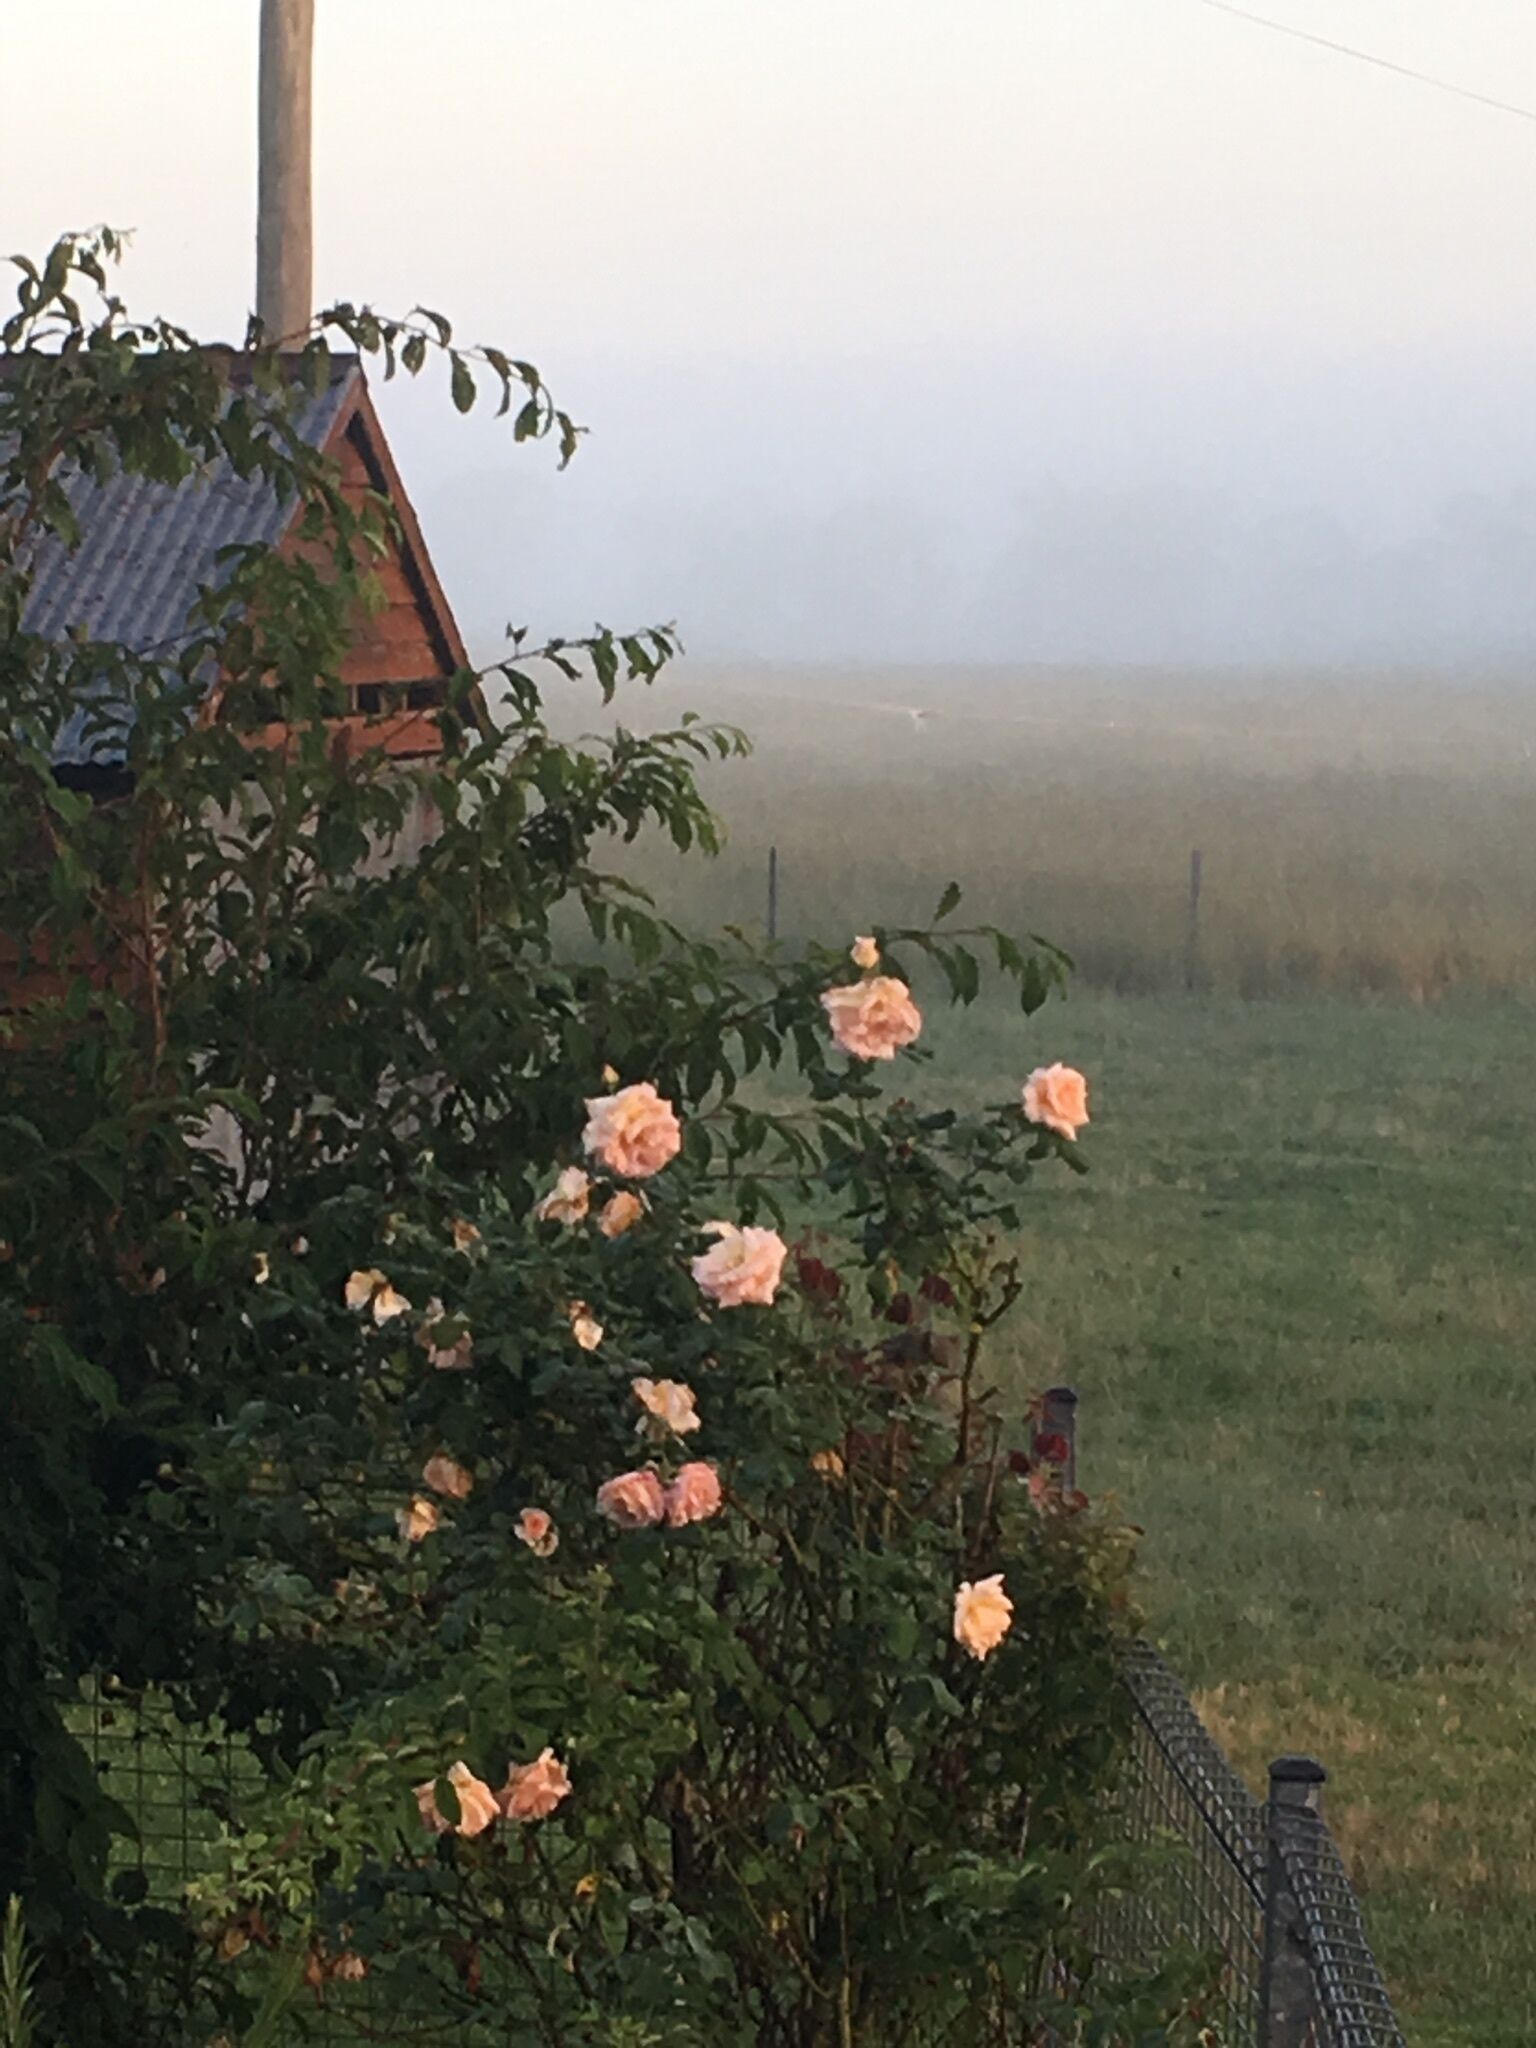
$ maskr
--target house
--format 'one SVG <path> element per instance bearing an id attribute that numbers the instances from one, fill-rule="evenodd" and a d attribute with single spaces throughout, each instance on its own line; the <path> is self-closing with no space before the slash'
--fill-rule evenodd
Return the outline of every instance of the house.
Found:
<path id="1" fill-rule="evenodd" d="M 222 550 L 244 543 L 310 552 L 323 568 L 325 549 L 299 536 L 300 504 L 280 502 L 269 486 L 220 461 L 175 485 L 120 471 L 100 482 L 78 470 L 63 476 L 81 536 L 72 548 L 50 535 L 36 545 L 22 631 L 58 641 L 75 634 L 147 654 L 173 656 L 189 634 L 188 616 L 201 590 L 219 582 Z M 442 744 L 434 709 L 444 702 L 447 682 L 468 664 L 463 640 L 432 563 L 356 357 L 333 354 L 324 391 L 300 399 L 292 421 L 306 442 L 336 462 L 347 499 L 360 505 L 370 493 L 384 497 L 394 514 L 394 532 L 371 570 L 383 601 L 379 608 L 360 608 L 339 675 L 352 708 L 336 722 L 335 739 L 352 751 L 377 751 L 403 761 L 431 757 Z M 99 706 L 75 713 L 53 739 L 54 772 L 63 785 L 102 797 L 123 786 L 125 747 L 121 728 L 101 719 Z M 0 1013 L 62 990 L 65 982 L 36 951 L 26 972 L 15 935 L 0 935 Z M 381 865 L 412 858 L 437 827 L 436 813 L 421 799 L 407 828 L 379 858 Z M 252 735 L 254 744 L 279 744 L 285 730 L 277 723 Z M 229 377 L 237 385 L 246 373 L 244 357 L 229 354 Z"/>
<path id="2" fill-rule="evenodd" d="M 75 632 L 142 651 L 175 651 L 198 591 L 220 577 L 219 550 L 238 544 L 264 543 L 300 551 L 297 504 L 282 505 L 262 481 L 241 477 L 226 462 L 174 486 L 121 472 L 100 483 L 78 473 L 66 483 L 82 536 L 73 549 L 50 537 L 32 561 L 33 583 L 22 618 L 23 629 L 53 639 Z M 398 532 L 374 570 L 384 602 L 381 609 L 361 613 L 340 675 L 355 707 L 355 726 L 343 726 L 349 743 L 409 759 L 432 754 L 440 743 L 433 714 L 449 678 L 468 665 L 464 643 L 425 546 L 356 357 L 333 355 L 326 390 L 301 402 L 294 421 L 303 438 L 338 464 L 344 493 L 355 503 L 376 492 L 392 506 Z M 59 779 L 82 788 L 100 782 L 115 764 L 98 731 L 88 740 L 79 715 L 54 742 Z M 242 358 L 230 357 L 231 381 L 241 380 Z"/>

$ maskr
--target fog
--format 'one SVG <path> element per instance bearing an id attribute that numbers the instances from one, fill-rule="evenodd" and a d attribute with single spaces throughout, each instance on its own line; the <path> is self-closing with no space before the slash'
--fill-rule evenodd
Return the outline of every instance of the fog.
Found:
<path id="1" fill-rule="evenodd" d="M 435 394 L 384 392 L 383 413 L 466 633 L 481 646 L 509 619 L 548 631 L 676 619 L 689 646 L 713 658 L 1516 664 L 1536 655 L 1536 125 L 1180 0 L 655 0 L 573 0 L 540 14 L 506 0 L 318 0 L 316 172 L 319 294 L 450 310 L 463 333 L 531 355 L 591 434 L 569 472 Z M 139 231 L 123 281 L 130 300 L 212 335 L 238 334 L 249 298 L 254 187 L 255 0 L 81 0 L 69 12 L 12 6 L 1 31 L 0 247 L 41 248 L 59 229 L 105 218 Z M 1267 0 L 1259 12 L 1536 109 L 1536 13 L 1525 0 Z"/>
<path id="2" fill-rule="evenodd" d="M 542 631 L 583 623 L 680 619 L 690 648 L 711 656 L 817 659 L 1508 665 L 1536 653 L 1536 410 L 1525 360 L 1394 365 L 1367 358 L 1293 365 L 1053 359 L 1021 349 L 1013 360 L 967 364 L 959 377 L 930 365 L 840 366 L 814 383 L 769 365 L 741 378 L 659 369 L 640 382 L 625 364 L 599 365 L 583 380 L 604 397 L 595 434 L 565 475 L 531 463 L 459 470 L 421 492 L 422 512 L 476 633 L 496 630 L 496 603 Z"/>

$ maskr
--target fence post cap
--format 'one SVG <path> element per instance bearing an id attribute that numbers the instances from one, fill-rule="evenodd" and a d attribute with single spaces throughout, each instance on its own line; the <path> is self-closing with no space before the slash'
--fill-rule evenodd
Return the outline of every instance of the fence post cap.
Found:
<path id="1" fill-rule="evenodd" d="M 1317 1759 L 1304 1754 L 1287 1754 L 1274 1759 L 1269 1766 L 1270 1801 L 1273 1806 L 1317 1810 L 1320 1801 L 1321 1789 L 1327 1781 L 1327 1770 Z"/>
<path id="2" fill-rule="evenodd" d="M 1300 1754 L 1285 1754 L 1273 1760 L 1268 1768 L 1271 1781 L 1319 1784 L 1327 1782 L 1327 1771 L 1320 1761 L 1310 1755 Z"/>
<path id="3" fill-rule="evenodd" d="M 1047 1389 L 1044 1398 L 1048 1402 L 1056 1406 L 1077 1407 L 1079 1400 L 1079 1396 L 1076 1389 L 1069 1386 L 1058 1386 Z"/>

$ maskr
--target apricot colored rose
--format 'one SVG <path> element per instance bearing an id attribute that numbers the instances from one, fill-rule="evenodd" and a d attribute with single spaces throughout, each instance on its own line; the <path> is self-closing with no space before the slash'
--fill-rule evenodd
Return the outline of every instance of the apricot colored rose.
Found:
<path id="1" fill-rule="evenodd" d="M 355 1310 L 370 1308 L 376 1325 L 381 1325 L 410 1310 L 411 1302 L 393 1287 L 380 1269 L 361 1269 L 352 1273 L 345 1284 L 344 1297 L 347 1306 Z"/>
<path id="2" fill-rule="evenodd" d="M 396 1520 L 401 1535 L 410 1543 L 417 1543 L 438 1529 L 440 1522 L 440 1512 L 435 1502 L 421 1495 L 416 1495 L 408 1507 L 397 1511 Z"/>
<path id="3" fill-rule="evenodd" d="M 501 1809 L 489 1785 L 475 1776 L 462 1761 L 456 1761 L 445 1775 L 458 1797 L 461 1818 L 455 1823 L 449 1822 L 439 1809 L 435 1795 L 436 1779 L 415 1786 L 415 1794 L 423 1822 L 434 1834 L 453 1832 L 469 1838 L 483 1832 L 499 1816 Z"/>
<path id="4" fill-rule="evenodd" d="M 604 1206 L 598 1217 L 598 1227 L 604 1238 L 616 1239 L 635 1225 L 645 1213 L 645 1203 L 640 1196 L 629 1190 L 621 1190 L 613 1195 Z"/>
<path id="5" fill-rule="evenodd" d="M 573 1336 L 578 1345 L 585 1351 L 595 1351 L 602 1342 L 603 1327 L 592 1315 L 586 1303 L 578 1301 L 569 1304 L 568 1313 Z"/>
<path id="6" fill-rule="evenodd" d="M 681 1149 L 681 1127 L 670 1103 L 660 1098 L 653 1084 L 645 1081 L 585 1102 L 589 1118 L 583 1134 L 583 1149 L 598 1156 L 610 1171 L 628 1178 L 647 1178 L 659 1172 Z"/>
<path id="7" fill-rule="evenodd" d="M 521 1511 L 515 1525 L 515 1535 L 540 1558 L 552 1556 L 558 1547 L 559 1537 L 549 1513 L 541 1508 L 529 1507 Z"/>
<path id="8" fill-rule="evenodd" d="M 999 1645 L 1011 1626 L 1013 1605 L 1003 1589 L 1003 1575 L 995 1574 L 981 1581 L 961 1583 L 955 1596 L 953 1630 L 955 1639 L 977 1660 L 984 1659 Z"/>
<path id="9" fill-rule="evenodd" d="M 643 1430 L 651 1422 L 658 1424 L 663 1432 L 683 1436 L 696 1430 L 702 1425 L 696 1410 L 694 1392 L 685 1384 L 668 1379 L 657 1381 L 646 1378 L 634 1378 L 632 1382 L 632 1390 L 645 1412 L 640 1425 Z"/>
<path id="10" fill-rule="evenodd" d="M 875 939 L 871 936 L 859 936 L 850 950 L 850 958 L 855 966 L 865 971 L 873 970 L 879 963 L 880 955 Z"/>
<path id="11" fill-rule="evenodd" d="M 812 1454 L 810 1461 L 811 1469 L 829 1483 L 839 1480 L 845 1475 L 845 1461 L 841 1452 L 833 1446 Z"/>
<path id="12" fill-rule="evenodd" d="M 452 1223 L 451 1230 L 453 1244 L 456 1251 L 468 1255 L 481 1241 L 481 1232 L 473 1223 L 463 1218 L 455 1218 Z"/>
<path id="13" fill-rule="evenodd" d="M 1090 1122 L 1087 1101 L 1087 1083 L 1080 1071 L 1059 1063 L 1033 1070 L 1023 1089 L 1023 1108 L 1026 1119 L 1055 1131 L 1069 1141 L 1075 1140 L 1078 1128 Z"/>
<path id="14" fill-rule="evenodd" d="M 711 1518 L 720 1511 L 723 1496 L 719 1479 L 713 1465 L 696 1461 L 684 1464 L 666 1491 L 665 1506 L 667 1524 L 674 1528 Z"/>
<path id="15" fill-rule="evenodd" d="M 821 997 L 836 1045 L 853 1057 L 869 1060 L 889 1060 L 918 1037 L 921 1029 L 921 1015 L 906 984 L 893 976 L 876 976 L 864 981 L 830 988 Z"/>
<path id="16" fill-rule="evenodd" d="M 599 1511 L 620 1529 L 636 1529 L 655 1526 L 663 1520 L 666 1510 L 666 1499 L 660 1482 L 654 1470 L 647 1468 L 617 1475 L 604 1482 L 598 1489 L 596 1499 Z"/>
<path id="17" fill-rule="evenodd" d="M 443 1496 L 459 1500 L 466 1499 L 474 1487 L 473 1473 L 446 1453 L 438 1453 L 428 1459 L 423 1469 L 422 1478 L 425 1485 Z"/>
<path id="18" fill-rule="evenodd" d="M 701 1290 L 723 1308 L 749 1304 L 772 1304 L 780 1281 L 788 1247 L 775 1230 L 755 1227 L 740 1228 L 728 1222 L 714 1221 L 701 1227 L 719 1240 L 709 1251 L 691 1260 L 691 1272 Z"/>
<path id="19" fill-rule="evenodd" d="M 548 1817 L 569 1794 L 572 1788 L 565 1766 L 556 1758 L 552 1749 L 547 1746 L 531 1764 L 511 1767 L 507 1782 L 499 1795 L 500 1809 L 507 1819 L 519 1822 L 539 1820 Z"/>
<path id="20" fill-rule="evenodd" d="M 539 1201 L 534 1212 L 537 1219 L 571 1225 L 582 1221 L 588 1213 L 591 1184 L 587 1175 L 580 1167 L 570 1166 L 561 1171 L 552 1190 Z"/>

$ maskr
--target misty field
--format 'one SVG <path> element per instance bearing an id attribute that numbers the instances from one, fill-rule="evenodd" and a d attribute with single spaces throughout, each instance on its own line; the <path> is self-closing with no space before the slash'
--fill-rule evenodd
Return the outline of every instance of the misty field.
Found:
<path id="1" fill-rule="evenodd" d="M 980 1094 L 1007 1095 L 1037 1059 L 1068 1058 L 1092 1077 L 1091 1176 L 1046 1175 L 1025 1238 L 1031 1288 L 1017 1333 L 1013 1393 L 1067 1380 L 1082 1390 L 1082 1477 L 1144 1525 L 1148 1623 L 1196 1692 L 1203 1714 L 1257 1787 L 1271 1754 L 1309 1748 L 1330 1766 L 1329 1806 L 1411 2038 L 1425 2048 L 1516 2048 L 1536 2037 L 1536 1860 L 1527 1819 L 1536 1687 L 1527 1647 L 1536 1610 L 1536 1496 L 1531 1485 L 1536 1335 L 1530 1051 L 1536 1019 L 1536 693 L 1445 685 L 1023 676 L 699 675 L 686 668 L 642 713 L 663 724 L 687 704 L 749 728 L 758 752 L 707 777 L 732 838 L 712 869 L 647 849 L 641 866 L 683 921 L 763 923 L 768 845 L 780 847 L 780 934 L 830 938 L 926 915 L 951 876 L 966 889 L 966 913 L 1057 937 L 1080 963 L 1072 995 L 1029 1024 L 992 1005 L 932 1020 L 930 1043 Z M 1198 994 L 1185 995 L 1188 854 L 1205 856 Z"/>
<path id="2" fill-rule="evenodd" d="M 1182 988 L 1186 980 L 1190 853 L 1203 854 L 1197 980 L 1200 988 L 1255 997 L 1316 990 L 1435 1000 L 1457 987 L 1502 992 L 1536 986 L 1536 691 L 1515 681 L 1498 687 L 1394 678 L 1179 677 L 1067 671 L 706 670 L 687 662 L 648 699 L 627 698 L 621 712 L 636 726 L 670 722 L 686 707 L 748 729 L 755 754 L 709 772 L 705 783 L 729 827 L 729 845 L 710 870 L 652 853 L 644 867 L 666 896 L 703 920 L 763 924 L 769 845 L 780 849 L 779 933 L 837 938 L 851 919 L 919 920 L 951 875 L 965 886 L 968 915 L 1048 933 L 1074 953 L 1082 985 L 1134 994 Z"/>
<path id="3" fill-rule="evenodd" d="M 1536 2037 L 1536 1852 L 1529 1829 L 1529 1760 L 1536 1708 L 1529 1642 L 1536 1597 L 1536 1496 L 1530 1486 L 1536 1281 L 1528 1256 L 1533 1177 L 1528 1053 L 1536 1012 L 1520 1002 L 1450 1003 L 1433 1012 L 1398 1004 L 1077 997 L 1029 1024 L 991 1007 L 934 1022 L 940 1058 L 963 1063 L 980 1095 L 1003 1097 L 1034 1057 L 1066 1056 L 1085 1067 L 1095 1091 L 1087 1179 L 1049 1174 L 1034 1194 L 1025 1240 L 1030 1292 L 1015 1327 L 1017 1392 L 1065 1380 L 1081 1389 L 1082 1479 L 1092 1491 L 1113 1490 L 1143 1528 L 1149 1620 L 1223 1743 L 1259 1789 L 1269 1756 L 1311 1749 L 1330 1766 L 1329 1808 L 1415 2048 L 1516 2048 Z"/>

